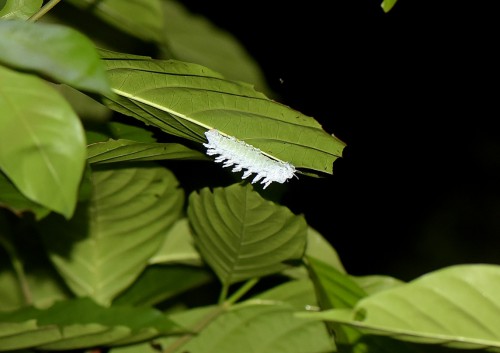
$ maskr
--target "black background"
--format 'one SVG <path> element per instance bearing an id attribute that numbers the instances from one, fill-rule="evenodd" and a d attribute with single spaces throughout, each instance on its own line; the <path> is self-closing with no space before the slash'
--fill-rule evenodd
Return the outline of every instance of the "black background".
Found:
<path id="1" fill-rule="evenodd" d="M 382 11 L 379 0 L 311 1 L 191 1 L 183 1 L 191 11 L 207 16 L 217 25 L 234 34 L 261 65 L 271 87 L 278 95 L 278 100 L 318 120 L 327 132 L 333 133 L 347 144 L 343 157 L 334 163 L 334 176 L 321 179 L 302 177 L 289 183 L 283 202 L 296 213 L 304 213 L 309 224 L 321 232 L 335 246 L 349 273 L 360 275 L 380 273 L 408 280 L 426 272 L 452 264 L 476 262 L 500 263 L 500 137 L 496 122 L 500 116 L 498 107 L 499 21 L 492 2 L 400 0 L 388 14 Z"/>

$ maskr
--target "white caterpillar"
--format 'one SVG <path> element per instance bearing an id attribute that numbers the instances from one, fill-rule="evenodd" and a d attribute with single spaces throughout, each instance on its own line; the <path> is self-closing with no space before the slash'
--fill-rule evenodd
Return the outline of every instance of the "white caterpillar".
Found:
<path id="1" fill-rule="evenodd" d="M 296 171 L 295 167 L 289 163 L 275 160 L 263 154 L 261 150 L 251 145 L 230 136 L 222 135 L 217 129 L 212 129 L 205 132 L 208 143 L 203 144 L 207 149 L 206 154 L 210 156 L 215 155 L 220 155 L 214 159 L 216 163 L 224 162 L 223 167 L 228 167 L 234 165 L 233 172 L 238 172 L 246 169 L 241 178 L 245 179 L 255 172 L 257 174 L 252 181 L 252 185 L 262 179 L 261 184 L 265 184 L 264 189 L 273 182 L 283 183 L 294 176 Z"/>

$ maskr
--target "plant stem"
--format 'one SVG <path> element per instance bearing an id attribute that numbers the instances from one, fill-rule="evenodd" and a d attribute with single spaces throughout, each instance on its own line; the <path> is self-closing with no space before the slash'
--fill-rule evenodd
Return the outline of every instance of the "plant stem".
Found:
<path id="1" fill-rule="evenodd" d="M 229 285 L 230 284 L 224 284 L 221 291 L 220 296 L 219 294 L 218 304 L 221 305 L 225 302 L 228 293 Z"/>
<path id="2" fill-rule="evenodd" d="M 29 22 L 34 22 L 41 18 L 42 17 L 55 6 L 62 0 L 50 0 L 38 11 L 29 18 L 28 19 Z"/>
<path id="3" fill-rule="evenodd" d="M 226 300 L 228 289 L 228 285 L 223 286 L 219 299 L 219 305 L 212 311 L 195 324 L 191 333 L 184 335 L 165 349 L 162 353 L 173 353 L 182 346 L 192 339 L 193 336 L 199 333 L 214 320 L 228 309 L 239 299 L 251 289 L 259 280 L 259 278 L 253 278 L 244 283 L 231 297 Z"/>
<path id="4" fill-rule="evenodd" d="M 234 304 L 237 301 L 245 294 L 254 286 L 258 283 L 259 279 L 260 278 L 253 278 L 244 283 L 230 298 L 228 298 L 226 302 L 230 304 Z"/>
<path id="5" fill-rule="evenodd" d="M 26 305 L 32 304 L 32 297 L 27 280 L 24 269 L 24 267 L 16 251 L 14 246 L 7 237 L 0 233 L 0 243 L 9 255 L 13 269 L 18 279 L 20 288 Z"/>
<path id="6" fill-rule="evenodd" d="M 192 339 L 192 337 L 200 332 L 214 320 L 229 308 L 229 304 L 224 303 L 218 306 L 199 321 L 195 324 L 193 329 L 193 333 L 186 334 L 181 337 L 164 350 L 162 353 L 173 353 L 182 346 Z"/>

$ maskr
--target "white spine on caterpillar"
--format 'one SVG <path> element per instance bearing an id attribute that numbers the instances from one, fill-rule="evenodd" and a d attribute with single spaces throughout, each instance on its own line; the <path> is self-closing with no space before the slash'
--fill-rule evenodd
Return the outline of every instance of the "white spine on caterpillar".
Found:
<path id="1" fill-rule="evenodd" d="M 264 189 L 273 182 L 283 183 L 294 176 L 296 171 L 295 167 L 290 163 L 275 160 L 263 154 L 261 150 L 251 145 L 230 136 L 222 135 L 217 129 L 211 129 L 204 133 L 209 142 L 203 145 L 207 148 L 206 155 L 220 155 L 214 159 L 216 163 L 224 162 L 223 167 L 228 167 L 234 165 L 233 172 L 237 172 L 245 170 L 241 179 L 245 179 L 255 172 L 257 174 L 252 181 L 252 185 L 262 179 L 261 184 L 265 184 Z"/>

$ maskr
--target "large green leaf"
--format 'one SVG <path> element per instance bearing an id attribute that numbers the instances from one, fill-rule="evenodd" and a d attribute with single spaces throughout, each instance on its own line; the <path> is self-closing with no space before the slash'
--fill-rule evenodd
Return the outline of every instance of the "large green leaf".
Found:
<path id="1" fill-rule="evenodd" d="M 163 27 L 163 17 L 160 0 L 129 0 L 125 1 L 121 0 L 66 0 L 80 9 L 89 10 L 98 17 L 119 29 L 131 35 L 147 41 L 160 41 L 162 37 Z"/>
<path id="2" fill-rule="evenodd" d="M 80 121 L 66 101 L 44 81 L 37 77 L 12 71 L 0 66 L 0 137 L 0 168 L 20 191 L 29 199 L 69 218 L 74 212 L 79 184 L 85 164 L 85 137 Z"/>
<path id="3" fill-rule="evenodd" d="M 303 216 L 296 216 L 287 208 L 266 200 L 249 185 L 244 186 L 235 184 L 225 188 L 216 188 L 212 191 L 207 188 L 192 193 L 189 198 L 188 215 L 194 230 L 195 242 L 203 257 L 215 272 L 224 285 L 255 277 L 267 275 L 281 271 L 286 267 L 284 261 L 302 258 L 305 249 L 307 226 Z"/>
<path id="4" fill-rule="evenodd" d="M 203 65 L 219 72 L 227 79 L 237 80 L 254 84 L 259 91 L 269 92 L 263 73 L 256 62 L 232 34 L 213 25 L 207 18 L 190 13 L 179 1 L 167 0 L 162 2 L 166 19 L 164 35 L 167 46 L 167 54 L 173 55 L 171 58 Z"/>
<path id="5" fill-rule="evenodd" d="M 102 169 L 93 171 L 93 194 L 89 203 L 81 204 L 72 220 L 66 222 L 59 217 L 47 217 L 41 224 L 42 234 L 52 260 L 71 289 L 79 296 L 89 296 L 100 303 L 107 304 L 134 281 L 145 267 L 149 259 L 157 250 L 163 240 L 164 234 L 180 215 L 183 206 L 184 194 L 178 187 L 178 182 L 172 173 L 164 168 L 149 165 L 141 168 L 124 167 L 117 169 Z"/>
<path id="6" fill-rule="evenodd" d="M 110 98 L 109 106 L 113 109 L 159 128 L 168 133 L 199 142 L 207 142 L 203 132 L 213 128 L 225 134 L 247 142 L 275 159 L 292 163 L 296 167 L 324 173 L 332 173 L 333 163 L 340 156 L 345 145 L 342 141 L 324 131 L 316 120 L 277 102 L 254 90 L 250 85 L 239 82 L 225 80 L 218 74 L 202 66 L 171 60 L 166 61 L 141 59 L 128 60 L 112 59 L 110 54 L 105 61 L 113 91 L 118 95 Z M 122 54 L 115 54 L 118 59 Z"/>
<path id="7" fill-rule="evenodd" d="M 33 71 L 60 83 L 65 83 L 78 89 L 105 94 L 109 94 L 110 90 L 105 71 L 99 56 L 92 42 L 78 31 L 61 25 L 20 21 L 0 21 L 0 63 L 19 69 Z"/>
<path id="8" fill-rule="evenodd" d="M 222 353 L 330 353 L 335 351 L 335 346 L 326 332 L 324 325 L 315 325 L 313 321 L 300 320 L 294 317 L 295 308 L 283 303 L 263 303 L 256 300 L 236 305 L 226 312 L 222 312 L 199 333 L 190 337 L 176 352 L 205 353 L 209 352 Z M 218 308 L 198 308 L 174 315 L 171 318 L 180 325 L 187 328 L 194 327 L 212 314 Z M 155 353 L 154 348 L 150 345 L 143 344 L 139 345 L 112 349 L 110 353 Z M 169 350 L 170 345 L 176 342 L 176 338 L 160 338 L 155 341 L 157 347 L 161 347 L 165 351 Z"/>
<path id="9" fill-rule="evenodd" d="M 181 144 L 175 143 L 145 143 L 121 139 L 119 140 L 110 140 L 89 145 L 87 148 L 88 159 L 89 163 L 98 164 L 131 161 L 137 161 L 172 160 L 178 160 L 207 159 L 207 156 L 196 150 L 191 149 Z"/>
<path id="10" fill-rule="evenodd" d="M 38 11 L 42 5 L 43 0 L 6 0 L 4 6 L 0 8 L 0 19 L 19 19 L 24 20 L 28 18 Z"/>
<path id="11" fill-rule="evenodd" d="M 334 310 L 310 315 L 320 319 L 349 325 L 362 329 L 368 333 L 380 335 L 387 335 L 399 339 L 422 343 L 433 343 L 459 348 L 490 348 L 500 351 L 500 295 L 500 266 L 479 264 L 477 265 L 455 265 L 423 276 L 407 284 L 383 291 L 363 299 L 357 303 L 353 310 Z"/>
<path id="12" fill-rule="evenodd" d="M 0 313 L 0 351 L 12 350 L 26 348 L 37 348 L 45 350 L 64 350 L 84 348 L 92 348 L 96 346 L 125 344 L 151 339 L 161 334 L 179 332 L 178 326 L 156 309 L 146 308 L 118 307 L 105 308 L 98 305 L 87 298 L 80 298 L 72 300 L 61 301 L 47 309 L 41 310 L 34 307 L 27 307 L 20 310 Z"/>

